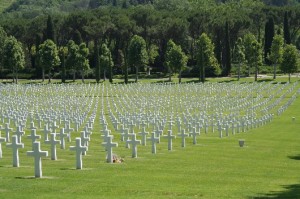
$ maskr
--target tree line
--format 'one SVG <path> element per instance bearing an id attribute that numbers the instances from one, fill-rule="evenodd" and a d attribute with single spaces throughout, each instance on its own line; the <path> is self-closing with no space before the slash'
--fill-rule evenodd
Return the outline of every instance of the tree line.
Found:
<path id="1" fill-rule="evenodd" d="M 60 14 L 42 15 L 32 18 L 8 18 L 0 20 L 0 37 L 1 69 L 2 77 L 10 73 L 16 81 L 20 72 L 28 73 L 34 78 L 45 79 L 46 75 L 50 81 L 53 76 L 61 78 L 63 82 L 70 78 L 75 81 L 76 75 L 80 75 L 83 82 L 86 76 L 95 78 L 97 82 L 108 79 L 111 83 L 115 74 L 123 75 L 125 83 L 127 83 L 129 74 L 135 75 L 136 82 L 141 71 L 149 75 L 154 72 L 161 72 L 169 75 L 170 81 L 173 73 L 178 74 L 180 82 L 182 76 L 196 76 L 204 82 L 206 76 L 228 76 L 235 72 L 237 76 L 255 74 L 255 81 L 261 68 L 265 64 L 272 68 L 275 79 L 279 68 L 281 72 L 290 73 L 298 71 L 298 57 L 300 46 L 299 30 L 300 26 L 300 7 L 297 3 L 294 7 L 280 7 L 268 6 L 260 1 L 240 0 L 222 2 L 216 1 L 189 1 L 165 0 L 154 3 L 150 1 L 140 5 L 104 6 L 94 9 L 77 11 L 67 14 Z"/>

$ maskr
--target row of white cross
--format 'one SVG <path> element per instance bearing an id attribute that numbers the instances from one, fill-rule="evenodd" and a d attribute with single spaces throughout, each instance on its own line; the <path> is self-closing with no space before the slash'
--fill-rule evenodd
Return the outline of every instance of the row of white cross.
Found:
<path id="1" fill-rule="evenodd" d="M 236 84 L 229 83 L 223 84 L 218 83 L 206 84 L 163 84 L 101 85 L 0 85 L 0 122 L 5 126 L 0 130 L 5 133 L 5 137 L 0 137 L 0 159 L 2 155 L 1 143 L 7 142 L 7 146 L 13 150 L 13 166 L 18 168 L 19 164 L 18 148 L 25 148 L 21 138 L 25 135 L 25 126 L 29 123 L 30 134 L 26 137 L 32 140 L 32 151 L 28 151 L 27 155 L 35 157 L 35 177 L 42 177 L 41 157 L 49 155 L 47 151 L 40 151 L 41 136 L 36 134 L 37 129 L 35 124 L 42 128 L 44 143 L 51 145 L 51 159 L 56 161 L 56 145 L 60 145 L 61 149 L 65 149 L 65 137 L 71 143 L 71 132 L 75 133 L 82 129 L 80 136 L 76 138 L 76 145 L 69 148 L 76 153 L 76 169 L 82 169 L 82 155 L 86 154 L 90 140 L 91 131 L 96 117 L 99 117 L 99 123 L 102 127 L 103 145 L 107 152 L 107 162 L 113 162 L 113 147 L 117 147 L 119 143 L 113 142 L 114 135 L 118 135 L 128 148 L 132 147 L 132 157 L 137 157 L 137 146 L 141 144 L 145 146 L 147 141 L 151 141 L 151 146 L 152 153 L 156 153 L 156 144 L 160 142 L 161 136 L 168 140 L 168 150 L 172 150 L 172 140 L 177 136 L 181 137 L 181 146 L 185 148 L 185 141 L 186 137 L 192 137 L 193 144 L 197 144 L 197 139 L 202 131 L 206 133 L 214 132 L 216 128 L 221 139 L 224 132 L 228 137 L 230 129 L 232 134 L 243 132 L 264 125 L 272 120 L 274 113 L 281 114 L 296 98 L 300 90 L 296 91 L 297 83 L 291 84 L 254 83 Z M 278 108 L 289 94 L 293 97 Z M 56 132 L 61 124 L 65 126 Z M 133 131 L 137 129 L 141 130 L 137 134 Z M 10 126 L 15 126 L 15 132 Z M 141 140 L 137 139 L 136 135 L 140 136 Z M 60 140 L 55 140 L 58 135 Z M 11 137 L 10 132 L 15 133 Z M 110 126 L 114 131 L 109 130 Z M 147 128 L 151 133 L 146 132 Z"/>

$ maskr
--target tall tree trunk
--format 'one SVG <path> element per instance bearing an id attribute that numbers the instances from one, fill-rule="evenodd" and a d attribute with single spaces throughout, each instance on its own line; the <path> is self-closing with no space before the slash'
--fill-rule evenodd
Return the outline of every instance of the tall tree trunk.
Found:
<path id="1" fill-rule="evenodd" d="M 48 75 L 48 83 L 51 83 L 51 72 L 49 70 Z"/>
<path id="2" fill-rule="evenodd" d="M 169 75 L 169 82 L 173 81 L 172 80 L 172 76 L 170 67 L 168 67 Z"/>
<path id="3" fill-rule="evenodd" d="M 273 67 L 274 67 L 273 79 L 276 79 L 276 62 Z"/>
<path id="4" fill-rule="evenodd" d="M 182 71 L 180 69 L 179 74 L 179 83 L 181 83 L 181 73 Z"/>
<path id="5" fill-rule="evenodd" d="M 240 79 L 240 75 L 241 67 L 241 63 L 239 63 L 238 68 L 238 82 Z"/>
<path id="6" fill-rule="evenodd" d="M 250 72 L 250 68 L 252 67 L 248 66 L 248 76 L 249 78 L 251 73 Z"/>
<path id="7" fill-rule="evenodd" d="M 258 75 L 258 68 L 256 66 L 255 73 L 255 81 L 257 81 Z"/>
<path id="8" fill-rule="evenodd" d="M 289 73 L 289 84 L 291 81 L 291 73 Z"/>
<path id="9" fill-rule="evenodd" d="M 76 72 L 77 71 L 73 70 L 73 82 L 75 82 L 76 76 Z"/>
<path id="10" fill-rule="evenodd" d="M 45 80 L 45 70 L 43 66 L 42 71 L 42 82 L 46 81 Z"/>
<path id="11" fill-rule="evenodd" d="M 84 70 L 81 71 L 82 79 L 82 83 L 84 83 Z"/>
<path id="12" fill-rule="evenodd" d="M 139 82 L 138 81 L 138 66 L 136 66 L 136 72 L 135 83 Z"/>

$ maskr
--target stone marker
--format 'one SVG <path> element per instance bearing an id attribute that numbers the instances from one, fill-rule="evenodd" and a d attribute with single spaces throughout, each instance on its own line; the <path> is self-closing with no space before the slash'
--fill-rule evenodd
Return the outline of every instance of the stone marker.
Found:
<path id="1" fill-rule="evenodd" d="M 151 133 L 151 138 L 148 138 L 148 141 L 149 139 L 152 143 L 152 153 L 155 154 L 156 154 L 156 143 L 160 142 L 159 141 L 159 139 L 160 138 L 156 137 L 156 133 L 154 132 Z"/>
<path id="2" fill-rule="evenodd" d="M 9 128 L 9 123 L 5 123 L 5 127 L 0 130 L 4 130 L 5 132 L 6 138 L 6 142 L 10 142 L 10 138 L 9 134 L 12 130 L 12 128 Z"/>
<path id="3" fill-rule="evenodd" d="M 34 165 L 35 169 L 35 177 L 38 178 L 42 178 L 42 166 L 41 157 L 46 156 L 47 158 L 48 154 L 48 151 L 41 151 L 40 146 L 40 142 L 34 142 L 33 145 L 33 151 L 27 151 L 27 156 L 32 156 L 34 157 L 35 167 Z"/>
<path id="4" fill-rule="evenodd" d="M 1 143 L 6 142 L 6 138 L 1 137 L 1 133 L 0 135 L 0 158 L 2 158 L 2 144 Z"/>
<path id="5" fill-rule="evenodd" d="M 19 167 L 19 159 L 18 148 L 24 148 L 24 144 L 22 143 L 18 143 L 18 140 L 17 135 L 13 135 L 12 138 L 12 143 L 8 143 L 5 145 L 9 148 L 12 148 L 13 152 L 13 167 Z"/>
<path id="6" fill-rule="evenodd" d="M 168 139 L 168 150 L 170 150 L 171 152 L 172 148 L 172 139 L 175 139 L 177 137 L 174 135 L 172 135 L 172 130 L 168 130 L 168 135 L 163 136 Z"/>
<path id="7" fill-rule="evenodd" d="M 36 139 L 40 139 L 41 137 L 41 136 L 36 134 L 36 129 L 32 129 L 31 132 L 31 134 L 27 136 L 27 138 L 32 140 L 32 147 L 33 151 L 34 149 L 33 146 L 34 148 L 33 143 L 36 142 Z"/>
<path id="8" fill-rule="evenodd" d="M 60 137 L 60 141 L 61 149 L 65 149 L 65 137 L 69 136 L 65 133 L 64 132 L 64 128 L 63 128 L 59 131 L 61 132 L 57 135 Z"/>
<path id="9" fill-rule="evenodd" d="M 82 169 L 82 152 L 86 151 L 87 149 L 87 147 L 86 146 L 82 146 L 81 143 L 81 138 L 77 137 L 76 140 L 76 146 L 70 146 L 70 150 L 73 151 L 77 152 L 76 153 L 76 169 Z"/>
<path id="10" fill-rule="evenodd" d="M 82 155 L 86 155 L 86 153 L 88 150 L 88 141 L 90 141 L 90 137 L 87 136 L 85 131 L 82 131 L 80 135 L 81 141 L 81 145 L 86 147 L 86 150 L 82 152 Z"/>
<path id="11" fill-rule="evenodd" d="M 190 136 L 194 137 L 193 138 L 193 143 L 194 145 L 197 144 L 197 140 L 196 139 L 197 135 L 199 135 L 201 134 L 196 132 L 196 127 L 193 127 L 192 129 L 192 133 L 191 131 Z"/>
<path id="12" fill-rule="evenodd" d="M 17 142 L 20 143 L 22 142 L 21 139 L 22 136 L 26 134 L 24 133 L 26 132 L 22 131 L 22 127 L 20 126 L 18 126 L 16 131 L 15 134 L 17 137 Z"/>
<path id="13" fill-rule="evenodd" d="M 180 131 L 182 132 L 177 135 L 180 137 L 181 137 L 181 146 L 184 147 L 185 147 L 185 138 L 189 136 L 190 135 L 185 133 L 185 129 L 183 129 Z"/>
<path id="14" fill-rule="evenodd" d="M 51 144 L 51 160 L 57 160 L 56 149 L 56 144 L 60 144 L 60 141 L 58 140 L 56 140 L 56 135 L 55 133 L 51 133 L 50 136 L 50 140 L 46 140 L 45 143 L 46 144 Z"/>
<path id="15" fill-rule="evenodd" d="M 150 133 L 146 132 L 145 127 L 142 127 L 142 131 L 138 133 L 138 134 L 142 136 L 142 138 L 141 142 L 143 146 L 146 146 L 146 143 L 147 135 Z"/>
<path id="16" fill-rule="evenodd" d="M 113 136 L 109 135 L 106 140 L 106 142 L 102 142 L 102 146 L 104 146 L 106 148 L 107 152 L 107 162 L 109 163 L 113 163 L 113 155 L 112 148 L 114 147 L 118 147 L 118 143 L 112 142 Z"/>
<path id="17" fill-rule="evenodd" d="M 128 140 L 125 142 L 132 145 L 132 157 L 135 158 L 137 157 L 137 145 L 141 144 L 141 140 L 136 140 L 136 134 L 134 133 L 129 135 L 131 135 L 131 140 Z"/>

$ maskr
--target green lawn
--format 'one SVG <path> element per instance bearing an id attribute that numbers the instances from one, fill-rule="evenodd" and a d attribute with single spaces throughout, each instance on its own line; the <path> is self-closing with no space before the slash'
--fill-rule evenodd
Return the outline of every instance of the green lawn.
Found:
<path id="1" fill-rule="evenodd" d="M 300 99 L 296 100 L 281 116 L 275 116 L 272 122 L 264 126 L 241 133 L 220 139 L 217 132 L 205 134 L 201 133 L 197 144 L 193 146 L 191 137 L 187 139 L 187 145 L 184 149 L 180 145 L 180 139 L 176 139 L 173 144 L 173 151 L 167 151 L 167 143 L 165 139 L 161 139 L 161 143 L 157 145 L 157 154 L 152 155 L 150 143 L 145 146 L 138 146 L 138 158 L 131 158 L 131 149 L 126 149 L 116 133 L 115 140 L 119 142 L 119 147 L 114 149 L 114 152 L 124 158 L 125 162 L 118 164 L 109 164 L 105 162 L 105 151 L 101 145 L 102 139 L 99 132 L 102 127 L 98 123 L 99 118 L 97 116 L 87 156 L 83 156 L 83 170 L 75 170 L 75 153 L 69 150 L 69 146 L 74 145 L 74 138 L 71 143 L 67 142 L 65 151 L 57 147 L 58 161 L 53 161 L 48 157 L 42 159 L 44 179 L 34 179 L 33 157 L 26 157 L 26 151 L 30 150 L 29 140 L 24 137 L 25 149 L 20 149 L 20 168 L 12 168 L 11 149 L 6 148 L 2 143 L 3 157 L 0 161 L 0 198 L 112 198 L 189 198 L 228 198 L 232 199 L 251 198 L 288 198 L 295 199 L 300 198 L 300 111 Z M 238 146 L 238 139 L 245 139 L 246 146 L 242 148 Z M 42 150 L 49 150 L 49 146 L 42 144 Z M 289 94 L 285 100 L 289 99 Z M 296 120 L 292 121 L 293 116 Z"/>

